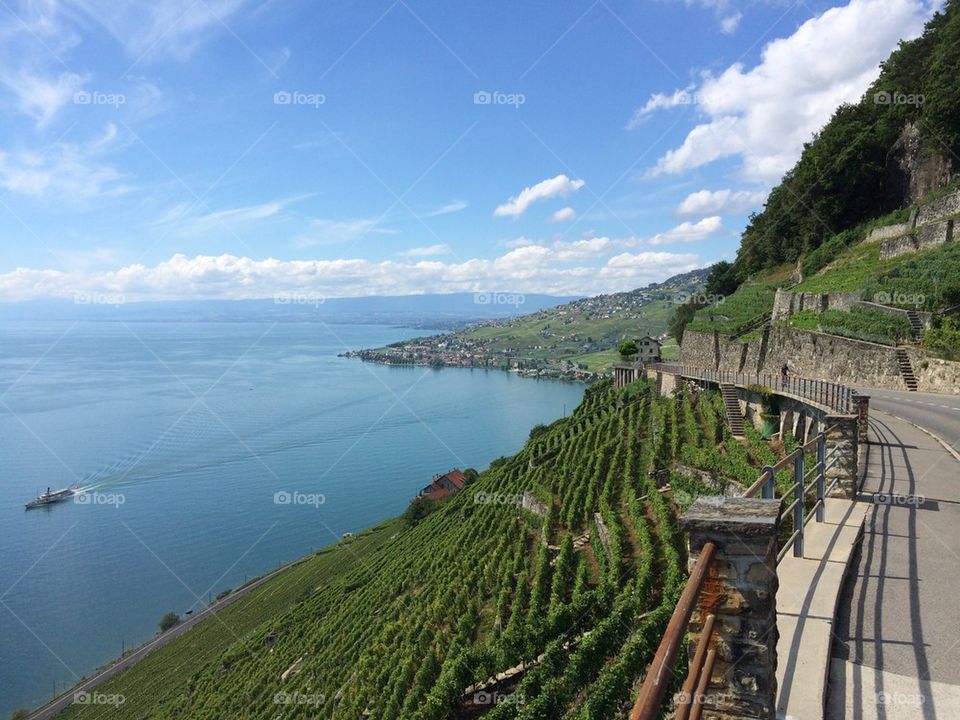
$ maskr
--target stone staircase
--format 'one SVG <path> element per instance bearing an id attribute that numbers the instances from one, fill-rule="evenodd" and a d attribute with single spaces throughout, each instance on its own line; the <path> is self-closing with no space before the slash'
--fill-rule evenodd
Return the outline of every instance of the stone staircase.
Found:
<path id="1" fill-rule="evenodd" d="M 908 390 L 913 392 L 917 391 L 918 386 L 918 382 L 915 375 L 908 355 L 905 349 L 901 348 L 897 348 L 896 353 L 900 373 L 903 378 Z"/>
<path id="2" fill-rule="evenodd" d="M 737 438 L 742 438 L 745 436 L 744 429 L 744 419 L 740 407 L 737 391 L 735 386 L 731 384 L 721 384 L 720 388 L 726 411 L 727 419 L 732 435 Z"/>
<path id="3" fill-rule="evenodd" d="M 912 338 L 915 343 L 919 343 L 922 337 L 925 328 L 917 312 L 913 310 L 908 310 L 906 314 L 911 327 L 911 332 Z"/>

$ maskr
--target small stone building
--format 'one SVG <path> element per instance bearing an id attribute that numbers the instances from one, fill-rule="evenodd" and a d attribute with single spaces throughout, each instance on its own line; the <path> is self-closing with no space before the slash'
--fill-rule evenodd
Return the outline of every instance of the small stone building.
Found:
<path id="1" fill-rule="evenodd" d="M 634 341 L 638 349 L 638 353 L 634 359 L 637 361 L 645 363 L 657 362 L 661 362 L 661 342 L 657 339 L 649 336 L 645 336 Z"/>

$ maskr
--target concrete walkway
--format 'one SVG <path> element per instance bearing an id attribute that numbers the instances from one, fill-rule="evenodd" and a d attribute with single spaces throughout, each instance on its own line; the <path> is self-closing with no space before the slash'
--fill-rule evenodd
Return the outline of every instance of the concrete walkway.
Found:
<path id="1" fill-rule="evenodd" d="M 875 393 L 889 395 L 871 408 L 870 453 L 861 500 L 869 504 L 863 542 L 850 571 L 838 608 L 834 630 L 827 718 L 907 720 L 960 717 L 960 462 L 933 437 L 904 420 L 877 411 L 878 405 L 911 420 L 915 410 L 883 390 Z M 937 431 L 948 431 L 957 427 L 950 407 L 937 408 Z M 957 398 L 948 398 L 939 404 L 953 406 Z M 955 436 L 943 438 L 955 445 Z"/>

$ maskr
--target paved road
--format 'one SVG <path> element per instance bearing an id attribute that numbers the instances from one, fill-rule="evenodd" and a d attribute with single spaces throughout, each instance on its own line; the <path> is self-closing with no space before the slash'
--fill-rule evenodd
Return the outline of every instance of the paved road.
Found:
<path id="1" fill-rule="evenodd" d="M 84 681 L 30 714 L 26 720 L 46 720 L 53 717 L 73 703 L 77 693 L 91 693 L 101 684 L 123 670 L 128 668 L 191 629 L 200 622 L 210 617 L 263 584 L 302 561 L 295 561 L 252 582 L 224 598 L 214 603 L 204 610 L 191 616 L 179 625 L 145 644 L 112 664 L 89 679 Z"/>
<path id="2" fill-rule="evenodd" d="M 875 389 L 857 389 L 870 396 L 870 408 L 907 419 L 933 432 L 946 441 L 960 453 L 960 395 L 951 395 Z"/>
<path id="3" fill-rule="evenodd" d="M 960 447 L 960 397 L 881 390 L 865 390 L 871 397 L 870 451 L 862 498 L 871 502 L 861 552 L 853 566 L 838 607 L 827 718 L 866 720 L 870 718 L 953 718 L 960 715 L 960 634 L 957 610 L 960 580 L 960 462 L 935 439 L 909 423 L 915 423 L 945 438 L 953 447 Z M 887 501 L 893 493 L 899 497 L 893 503 Z"/>

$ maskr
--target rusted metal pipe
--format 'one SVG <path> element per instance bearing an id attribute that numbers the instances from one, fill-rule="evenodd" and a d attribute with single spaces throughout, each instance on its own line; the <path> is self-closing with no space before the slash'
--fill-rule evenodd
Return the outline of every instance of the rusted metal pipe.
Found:
<path id="1" fill-rule="evenodd" d="M 687 720 L 689 715 L 695 692 L 698 685 L 701 671 L 712 634 L 716 615 L 711 614 L 706 617 L 696 649 L 694 658 L 681 691 L 681 697 L 674 720 Z"/>
<path id="2" fill-rule="evenodd" d="M 648 671 L 630 716 L 630 720 L 656 720 L 659 716 L 661 704 L 668 687 L 670 678 L 679 648 L 685 634 L 701 588 L 716 550 L 714 543 L 708 542 L 703 545 L 698 559 L 691 573 L 669 622 L 663 637 Z"/>
<path id="3" fill-rule="evenodd" d="M 708 653 L 702 673 L 698 684 L 694 701 L 689 720 L 699 720 L 701 716 L 706 692 L 709 684 L 716 655 L 716 648 L 711 648 Z"/>

